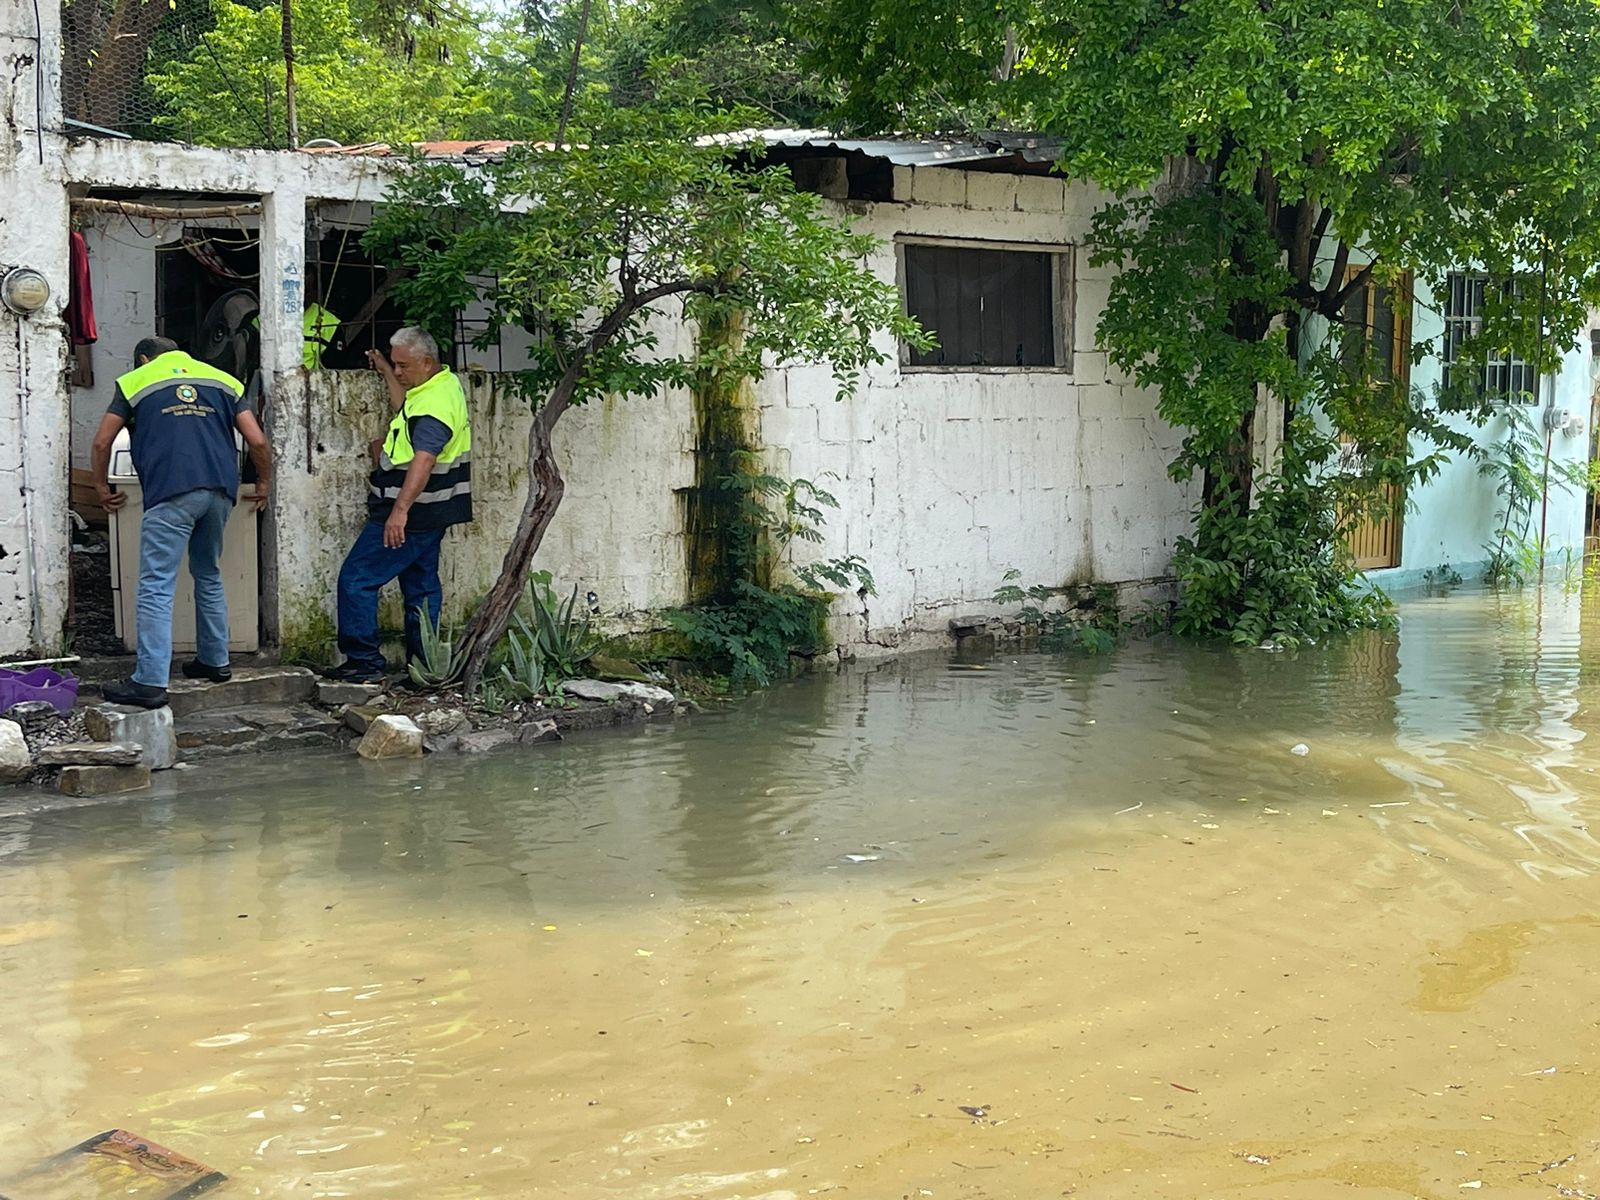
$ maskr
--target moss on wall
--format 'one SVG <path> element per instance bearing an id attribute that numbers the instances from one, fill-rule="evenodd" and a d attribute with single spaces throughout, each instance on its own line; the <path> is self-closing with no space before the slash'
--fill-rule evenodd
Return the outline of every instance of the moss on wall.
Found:
<path id="1" fill-rule="evenodd" d="M 684 496 L 689 600 L 691 604 L 731 603 L 736 597 L 735 587 L 744 567 L 761 561 L 755 552 L 757 533 L 744 510 L 746 490 L 726 485 L 730 478 L 758 473 L 756 455 L 760 448 L 759 410 L 752 379 L 725 368 L 730 351 L 738 348 L 743 336 L 743 318 L 708 319 L 701 328 L 697 348 L 699 367 L 692 392 L 695 433 L 695 482 Z"/>

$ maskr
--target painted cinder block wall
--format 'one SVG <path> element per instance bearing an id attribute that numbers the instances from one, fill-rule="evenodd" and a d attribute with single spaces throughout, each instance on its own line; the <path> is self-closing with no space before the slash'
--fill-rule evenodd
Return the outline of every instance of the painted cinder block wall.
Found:
<path id="1" fill-rule="evenodd" d="M 839 498 L 820 543 L 797 548 L 810 557 L 860 554 L 876 577 L 876 597 L 841 596 L 836 606 L 833 634 L 843 648 L 861 655 L 946 642 L 948 618 L 984 606 L 1009 568 L 1029 583 L 1104 582 L 1143 584 L 1167 574 L 1174 539 L 1186 528 L 1192 497 L 1165 475 L 1179 436 L 1154 415 L 1155 400 L 1109 372 L 1092 336 L 1109 276 L 1089 268 L 1082 244 L 1098 195 L 1058 179 L 1015 178 L 932 168 L 899 172 L 894 203 L 851 206 L 859 228 L 883 240 L 871 266 L 888 282 L 896 279 L 896 234 L 1078 246 L 1072 371 L 902 372 L 892 340 L 882 343 L 887 362 L 867 373 L 856 396 L 840 401 L 829 369 L 814 364 L 774 370 L 755 386 L 768 465 L 775 473 L 812 479 Z M 556 445 L 568 489 L 535 564 L 553 572 L 560 588 L 595 592 L 609 625 L 626 630 L 648 628 L 688 595 L 682 490 L 694 483 L 694 452 L 690 398 L 676 391 L 648 399 L 613 400 L 568 413 L 557 428 Z M 365 446 L 386 420 L 378 381 L 364 372 L 324 372 L 280 381 L 280 402 L 311 417 L 312 469 L 281 472 L 277 513 L 280 610 L 285 644 L 315 642 L 328 629 L 338 565 L 362 518 Z M 496 389 L 492 376 L 472 375 L 476 522 L 450 534 L 442 560 L 455 616 L 491 585 L 521 506 L 528 410 Z M 682 323 L 663 317 L 656 325 L 664 349 L 688 351 L 690 334 Z M 308 388 L 295 400 L 283 388 Z"/>
<path id="2" fill-rule="evenodd" d="M 1500 499 L 1495 493 L 1496 481 L 1482 474 L 1475 459 L 1454 455 L 1430 482 L 1412 491 L 1402 527 L 1400 566 L 1368 574 L 1377 586 L 1397 592 L 1425 584 L 1425 574 L 1447 565 L 1467 579 L 1480 578 L 1488 560 L 1487 544 L 1499 525 Z M 1550 439 L 1551 461 L 1557 465 L 1582 464 L 1588 458 L 1591 411 L 1591 380 L 1587 340 L 1556 352 L 1556 361 L 1547 368 L 1538 403 L 1525 408 L 1543 433 L 1543 412 L 1548 405 L 1571 414 L 1577 419 L 1572 434 L 1558 428 Z M 1555 566 L 1582 560 L 1586 495 L 1582 489 L 1551 486 L 1546 521 L 1546 561 Z M 1442 344 L 1444 303 L 1419 283 L 1413 307 L 1413 340 Z M 1476 444 L 1486 448 L 1507 436 L 1508 420 L 1498 415 L 1479 428 L 1462 418 L 1449 418 L 1456 429 L 1472 433 Z M 1412 367 L 1412 384 L 1432 396 L 1442 382 L 1443 362 L 1432 354 Z M 1533 532 L 1537 532 L 1540 518 L 1535 513 Z"/>

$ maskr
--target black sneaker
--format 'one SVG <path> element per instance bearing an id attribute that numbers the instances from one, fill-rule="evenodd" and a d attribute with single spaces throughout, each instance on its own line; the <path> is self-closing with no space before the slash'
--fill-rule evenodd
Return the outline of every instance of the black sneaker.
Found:
<path id="1" fill-rule="evenodd" d="M 183 677 L 219 683 L 224 683 L 233 679 L 230 667 L 208 665 L 196 658 L 184 663 L 181 668 Z"/>
<path id="2" fill-rule="evenodd" d="M 166 689 L 142 684 L 130 679 L 102 685 L 101 692 L 103 699 L 110 703 L 154 710 L 168 705 L 168 697 Z"/>
<path id="3" fill-rule="evenodd" d="M 318 669 L 318 673 L 322 678 L 335 682 L 358 683 L 383 683 L 386 678 L 385 671 L 348 661 L 336 667 Z"/>

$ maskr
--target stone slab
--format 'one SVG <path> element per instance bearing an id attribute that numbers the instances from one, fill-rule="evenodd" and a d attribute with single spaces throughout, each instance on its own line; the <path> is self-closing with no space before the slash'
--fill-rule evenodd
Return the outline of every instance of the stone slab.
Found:
<path id="1" fill-rule="evenodd" d="M 85 728 L 94 741 L 133 744 L 142 747 L 144 764 L 153 770 L 169 769 L 177 763 L 179 743 L 176 737 L 174 713 L 171 708 L 145 709 L 129 706 L 101 704 L 85 710 Z"/>
<path id="2" fill-rule="evenodd" d="M 634 682 L 613 682 L 588 679 L 566 680 L 561 687 L 566 694 L 583 699 L 605 702 L 627 699 L 637 700 L 652 705 L 671 705 L 675 698 L 670 691 L 653 685 Z"/>
<path id="3" fill-rule="evenodd" d="M 315 696 L 317 703 L 330 707 L 346 705 L 365 705 L 383 694 L 384 689 L 381 684 L 372 684 L 341 682 L 323 680 L 317 682 Z"/>
<path id="4" fill-rule="evenodd" d="M 18 783 L 24 781 L 32 774 L 34 767 L 21 725 L 10 719 L 0 719 L 0 783 Z"/>
<path id="5" fill-rule="evenodd" d="M 443 737 L 448 735 L 468 731 L 469 721 L 466 712 L 453 706 L 422 710 L 413 715 L 412 719 L 425 735 L 433 737 Z"/>
<path id="6" fill-rule="evenodd" d="M 261 729 L 242 718 L 240 714 L 231 712 L 217 712 L 188 716 L 178 723 L 176 738 L 178 746 L 186 751 L 202 748 L 226 749 L 244 746 L 255 742 L 261 735 Z"/>
<path id="7" fill-rule="evenodd" d="M 383 714 L 382 710 L 372 706 L 364 705 L 353 705 L 346 708 L 342 716 L 343 724 L 357 733 L 364 734 L 374 719 Z"/>
<path id="8" fill-rule="evenodd" d="M 493 728 L 460 734 L 454 738 L 456 753 L 471 754 L 483 753 L 496 748 L 511 744 L 517 740 L 517 735 L 513 730 L 502 728 Z"/>
<path id="9" fill-rule="evenodd" d="M 10 707 L 3 715 L 7 719 L 14 721 L 22 727 L 25 733 L 38 733 L 49 727 L 63 716 L 53 705 L 44 700 L 23 701 Z"/>
<path id="10" fill-rule="evenodd" d="M 423 732 L 410 718 L 386 713 L 374 720 L 356 748 L 359 756 L 371 760 L 420 756 L 423 752 Z"/>
<path id="11" fill-rule="evenodd" d="M 231 680 L 221 683 L 193 680 L 176 680 L 168 685 L 169 704 L 175 716 L 180 718 L 207 710 L 236 709 L 259 704 L 295 704 L 313 699 L 317 679 L 309 669 L 297 667 L 238 668 Z"/>
<path id="12" fill-rule="evenodd" d="M 149 767 L 140 764 L 132 766 L 97 766 L 75 765 L 63 767 L 58 782 L 58 789 L 62 794 L 79 797 L 88 797 L 120 794 L 150 788 L 151 774 Z"/>
<path id="13" fill-rule="evenodd" d="M 142 747 L 137 744 L 93 741 L 89 742 L 67 743 L 42 748 L 36 755 L 36 763 L 41 766 L 98 765 L 113 766 L 129 766 L 142 764 Z"/>
<path id="14" fill-rule="evenodd" d="M 516 733 L 517 741 L 522 744 L 535 744 L 545 742 L 562 740 L 562 735 L 554 720 L 540 720 L 526 723 L 520 726 Z"/>

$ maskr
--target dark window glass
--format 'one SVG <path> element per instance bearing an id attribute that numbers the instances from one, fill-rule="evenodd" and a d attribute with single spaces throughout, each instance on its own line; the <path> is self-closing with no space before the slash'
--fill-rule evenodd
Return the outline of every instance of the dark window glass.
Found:
<path id="1" fill-rule="evenodd" d="M 904 257 L 907 311 L 938 338 L 938 345 L 928 351 L 910 350 L 909 363 L 915 366 L 1057 366 L 1055 295 L 1052 252 L 989 249 L 973 247 L 905 244 Z"/>
<path id="2" fill-rule="evenodd" d="M 1482 329 L 1487 278 L 1480 274 L 1452 273 L 1447 276 L 1447 292 L 1444 319 L 1443 358 L 1445 386 L 1450 386 L 1458 369 L 1469 372 L 1469 380 L 1483 396 L 1493 399 L 1511 399 L 1527 403 L 1536 402 L 1537 380 L 1532 364 L 1513 354 L 1492 350 L 1484 351 L 1471 360 L 1461 359 L 1460 352 L 1463 344 Z"/>

